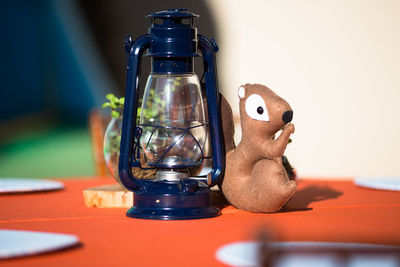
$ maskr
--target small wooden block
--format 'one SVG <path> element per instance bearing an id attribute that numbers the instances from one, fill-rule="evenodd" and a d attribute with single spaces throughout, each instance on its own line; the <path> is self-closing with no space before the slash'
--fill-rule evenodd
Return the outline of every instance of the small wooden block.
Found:
<path id="1" fill-rule="evenodd" d="M 83 191 L 85 205 L 88 207 L 109 208 L 131 208 L 133 205 L 133 192 L 127 190 L 118 184 L 113 184 L 111 185 L 105 185 L 96 187 L 88 188 Z M 212 201 L 215 206 L 222 207 L 228 205 L 228 204 L 223 195 L 220 191 L 216 185 L 215 187 L 211 188 L 212 192 Z"/>
<path id="2" fill-rule="evenodd" d="M 133 192 L 127 190 L 118 184 L 114 184 L 110 185 L 105 185 L 96 187 L 88 188 L 83 191 L 85 205 L 88 207 L 109 208 L 128 208 L 132 207 L 133 203 Z"/>

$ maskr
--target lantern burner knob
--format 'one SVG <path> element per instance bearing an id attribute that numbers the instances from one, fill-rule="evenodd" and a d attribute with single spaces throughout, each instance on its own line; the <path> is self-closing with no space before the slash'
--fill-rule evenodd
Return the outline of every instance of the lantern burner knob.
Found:
<path id="1" fill-rule="evenodd" d="M 194 193 L 199 185 L 199 181 L 198 181 L 194 179 L 188 178 L 183 178 L 185 179 L 181 179 L 182 191 L 185 193 Z"/>

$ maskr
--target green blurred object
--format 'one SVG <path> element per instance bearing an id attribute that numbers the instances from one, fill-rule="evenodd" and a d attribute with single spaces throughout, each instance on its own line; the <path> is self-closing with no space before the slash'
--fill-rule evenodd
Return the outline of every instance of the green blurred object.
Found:
<path id="1" fill-rule="evenodd" d="M 83 176 L 91 176 L 95 174 L 91 143 L 90 131 L 85 127 L 52 127 L 39 129 L 27 132 L 19 132 L 0 146 L 0 177 L 54 178 L 61 178 Z"/>

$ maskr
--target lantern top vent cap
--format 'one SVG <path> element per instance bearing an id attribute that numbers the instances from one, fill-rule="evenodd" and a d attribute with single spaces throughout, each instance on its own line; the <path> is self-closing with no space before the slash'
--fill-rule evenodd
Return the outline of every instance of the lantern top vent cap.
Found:
<path id="1" fill-rule="evenodd" d="M 149 15 L 146 17 L 155 18 L 162 18 L 160 19 L 167 18 L 191 18 L 198 17 L 200 16 L 196 14 L 188 11 L 188 10 L 184 8 L 179 8 L 181 9 L 169 9 L 162 11 L 157 12 Z"/>

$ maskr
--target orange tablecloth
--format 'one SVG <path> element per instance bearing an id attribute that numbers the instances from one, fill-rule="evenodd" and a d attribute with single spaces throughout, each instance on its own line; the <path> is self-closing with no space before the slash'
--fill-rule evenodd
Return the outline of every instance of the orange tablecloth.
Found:
<path id="1" fill-rule="evenodd" d="M 60 191 L 41 193 L 0 195 L 0 229 L 29 230 L 44 231 L 77 235 L 81 241 L 81 246 L 58 252 L 3 261 L 0 261 L 0 265 L 19 266 L 23 264 L 34 266 L 111 265 L 152 266 L 220 266 L 214 255 L 217 248 L 230 242 L 253 239 L 259 229 L 265 227 L 275 232 L 277 239 L 283 241 L 322 241 L 357 242 L 396 245 L 400 245 L 400 192 L 380 191 L 357 187 L 350 181 L 299 180 L 298 192 L 284 211 L 273 214 L 254 214 L 228 207 L 222 210 L 222 215 L 216 218 L 208 219 L 180 221 L 163 221 L 132 219 L 125 216 L 125 209 L 110 209 L 88 208 L 84 205 L 82 191 L 86 188 L 99 185 L 113 183 L 113 180 L 95 179 L 64 180 L 66 188 Z"/>

